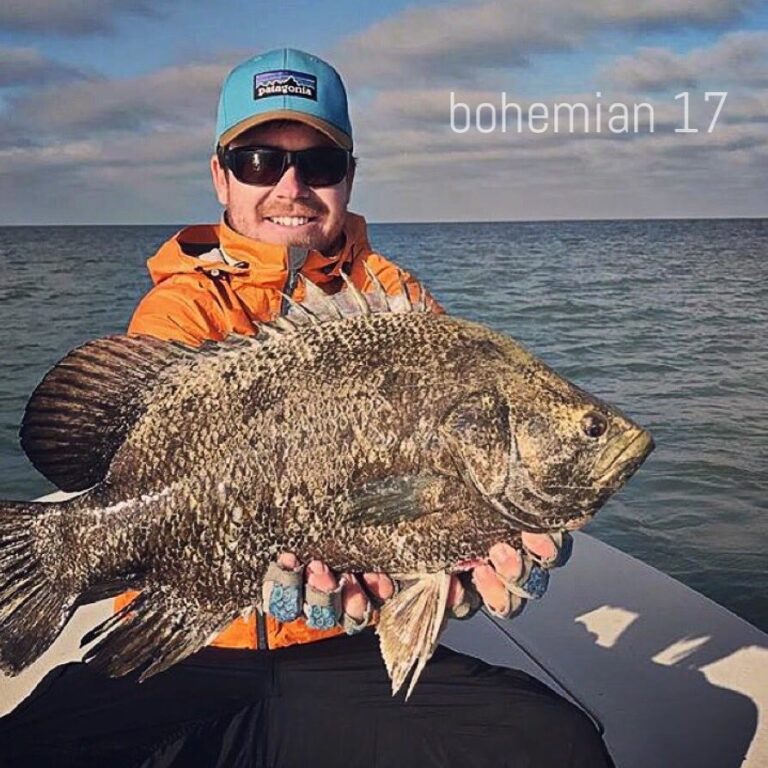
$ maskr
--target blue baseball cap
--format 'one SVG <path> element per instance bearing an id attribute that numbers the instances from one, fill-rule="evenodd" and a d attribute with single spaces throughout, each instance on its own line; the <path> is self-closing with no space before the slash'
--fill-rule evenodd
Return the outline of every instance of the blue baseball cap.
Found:
<path id="1" fill-rule="evenodd" d="M 254 57 L 240 64 L 229 73 L 222 86 L 217 113 L 216 144 L 224 147 L 236 137 L 252 127 L 273 120 L 292 120 L 304 123 L 322 132 L 343 148 L 352 150 L 353 142 L 345 87 L 337 71 L 320 58 L 296 49 L 282 47 Z"/>

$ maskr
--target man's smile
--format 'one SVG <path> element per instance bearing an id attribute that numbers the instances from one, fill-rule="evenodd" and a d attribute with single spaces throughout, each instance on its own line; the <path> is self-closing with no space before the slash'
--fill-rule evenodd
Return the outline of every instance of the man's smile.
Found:
<path id="1" fill-rule="evenodd" d="M 286 227 L 295 228 L 305 226 L 315 221 L 317 217 L 299 216 L 268 216 L 264 219 L 275 225 Z"/>

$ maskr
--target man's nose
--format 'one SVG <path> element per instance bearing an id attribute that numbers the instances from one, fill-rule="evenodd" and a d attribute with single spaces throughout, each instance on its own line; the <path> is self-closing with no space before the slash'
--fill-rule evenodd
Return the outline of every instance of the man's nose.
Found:
<path id="1" fill-rule="evenodd" d="M 308 197 L 310 189 L 304 182 L 298 172 L 296 167 L 291 165 L 284 173 L 278 182 L 275 186 L 274 193 L 279 197 L 290 199 L 296 199 Z"/>

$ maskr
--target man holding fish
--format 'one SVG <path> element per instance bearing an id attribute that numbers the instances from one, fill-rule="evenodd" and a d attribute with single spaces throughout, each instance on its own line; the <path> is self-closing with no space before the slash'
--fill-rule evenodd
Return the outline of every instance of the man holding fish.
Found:
<path id="1" fill-rule="evenodd" d="M 55 669 L 25 705 L 0 723 L 0 752 L 28 765 L 279 766 L 345 766 L 392 765 L 586 767 L 611 766 L 611 759 L 590 718 L 548 688 L 521 672 L 494 667 L 439 647 L 408 702 L 393 696 L 374 631 L 380 609 L 404 587 L 384 573 L 337 573 L 321 560 L 299 561 L 300 552 L 277 552 L 264 577 L 262 610 L 236 619 L 212 637 L 207 647 L 140 685 L 130 677 L 109 678 L 81 663 Z M 402 291 L 437 314 L 444 311 L 414 278 L 370 248 L 364 219 L 347 210 L 356 168 L 345 88 L 337 72 L 321 59 L 293 49 L 278 49 L 245 61 L 228 75 L 221 92 L 211 170 L 216 196 L 226 211 L 218 224 L 187 227 L 165 243 L 148 263 L 155 286 L 138 305 L 128 333 L 197 346 L 235 334 L 252 335 L 264 324 L 310 298 L 303 276 L 332 296 L 350 284 L 366 294 L 375 289 L 393 297 Z M 467 619 L 482 606 L 501 619 L 516 616 L 529 598 L 540 598 L 546 590 L 549 570 L 567 561 L 571 540 L 567 533 L 523 533 L 515 541 L 497 540 L 483 559 L 472 558 L 458 565 L 441 593 L 450 616 Z M 130 590 L 116 600 L 122 615 L 139 592 Z M 318 402 L 334 394 L 320 391 Z M 598 417 L 587 429 L 600 429 Z"/>

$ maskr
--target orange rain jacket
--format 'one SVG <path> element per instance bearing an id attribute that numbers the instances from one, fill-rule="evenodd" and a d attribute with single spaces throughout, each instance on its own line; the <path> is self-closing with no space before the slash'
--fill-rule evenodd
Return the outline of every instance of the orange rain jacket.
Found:
<path id="1" fill-rule="evenodd" d="M 377 276 L 388 294 L 400 292 L 400 277 L 416 296 L 415 278 L 372 250 L 368 240 L 365 219 L 349 212 L 344 226 L 345 244 L 336 256 L 326 257 L 316 251 L 263 243 L 240 235 L 223 221 L 216 225 L 198 225 L 185 228 L 164 244 L 147 263 L 155 287 L 142 299 L 131 320 L 128 332 L 198 345 L 206 339 L 221 340 L 230 333 L 254 334 L 260 322 L 268 321 L 285 310 L 282 291 L 298 301 L 303 299 L 303 286 L 296 276 L 299 272 L 331 294 L 343 288 L 342 269 L 361 291 L 373 290 L 364 263 Z M 267 615 L 264 619 L 254 613 L 247 619 L 238 618 L 213 641 L 214 646 L 238 648 L 275 648 L 314 641 L 341 634 L 340 626 L 329 630 L 314 630 L 307 627 L 303 618 L 284 624 Z M 120 609 L 138 593 L 131 591 L 118 596 L 115 606 Z M 444 311 L 431 296 L 427 295 L 428 304 L 436 312 Z"/>

